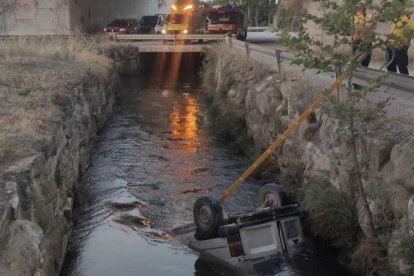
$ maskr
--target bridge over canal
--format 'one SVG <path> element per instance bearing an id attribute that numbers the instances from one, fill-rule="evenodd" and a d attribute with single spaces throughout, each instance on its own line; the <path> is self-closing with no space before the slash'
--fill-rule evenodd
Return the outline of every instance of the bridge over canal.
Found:
<path id="1" fill-rule="evenodd" d="M 294 58 L 294 54 L 289 52 L 287 48 L 277 43 L 277 34 L 271 33 L 256 33 L 249 32 L 246 42 L 240 41 L 228 36 L 218 34 L 212 35 L 203 35 L 199 34 L 195 35 L 119 35 L 112 37 L 113 41 L 108 43 L 120 46 L 129 46 L 136 47 L 140 53 L 201 53 L 210 47 L 214 47 L 218 43 L 225 43 L 228 47 L 228 51 L 236 52 L 241 55 L 271 66 L 275 68 L 281 75 L 284 70 L 292 67 L 291 62 Z M 394 73 L 390 73 L 388 77 L 382 81 L 382 89 L 391 90 L 397 90 L 408 93 L 413 93 L 414 81 L 413 77 Z M 354 78 L 356 82 L 363 85 L 370 81 L 378 78 L 385 70 L 383 64 L 373 64 L 372 68 L 359 67 L 355 73 Z M 318 74 L 317 77 L 328 83 L 337 76 L 333 72 L 326 74 Z M 410 74 L 414 75 L 414 69 L 412 65 L 410 69 Z"/>

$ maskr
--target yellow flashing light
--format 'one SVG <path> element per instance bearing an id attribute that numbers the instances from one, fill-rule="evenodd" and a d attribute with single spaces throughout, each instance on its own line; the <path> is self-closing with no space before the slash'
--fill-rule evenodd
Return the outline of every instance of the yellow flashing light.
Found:
<path id="1" fill-rule="evenodd" d="M 184 7 L 183 11 L 189 10 L 193 8 L 193 5 L 186 5 L 188 6 Z"/>
<path id="2" fill-rule="evenodd" d="M 171 8 L 175 11 L 177 11 L 177 7 L 174 5 L 172 5 Z"/>

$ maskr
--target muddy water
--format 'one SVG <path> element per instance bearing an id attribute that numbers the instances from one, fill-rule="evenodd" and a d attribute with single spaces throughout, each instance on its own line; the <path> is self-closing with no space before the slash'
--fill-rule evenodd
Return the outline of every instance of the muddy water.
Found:
<path id="1" fill-rule="evenodd" d="M 170 82 L 148 76 L 123 79 L 118 95 L 113 115 L 99 135 L 89 166 L 82 180 L 83 199 L 76 213 L 76 219 L 62 275 L 109 275 L 178 275 L 331 275 L 327 259 L 322 259 L 322 266 L 310 260 L 308 252 L 302 255 L 305 265 L 296 265 L 287 260 L 277 264 L 269 264 L 265 271 L 231 272 L 226 268 L 217 266 L 198 260 L 198 256 L 185 245 L 185 238 L 170 236 L 168 231 L 178 226 L 192 222 L 192 206 L 198 196 L 209 195 L 218 198 L 222 191 L 238 177 L 249 164 L 246 159 L 238 155 L 216 140 L 211 129 L 211 120 L 206 102 L 203 98 L 194 74 L 187 73 L 177 77 L 175 81 Z M 258 184 L 249 179 L 225 202 L 224 209 L 229 211 L 255 208 Z"/>

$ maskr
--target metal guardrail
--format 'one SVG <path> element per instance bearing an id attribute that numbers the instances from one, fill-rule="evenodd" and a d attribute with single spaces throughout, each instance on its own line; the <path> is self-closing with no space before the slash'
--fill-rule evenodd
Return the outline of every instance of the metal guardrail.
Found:
<path id="1" fill-rule="evenodd" d="M 282 47 L 267 48 L 260 46 L 237 40 L 231 37 L 227 36 L 225 38 L 225 43 L 230 47 L 234 47 L 245 52 L 247 56 L 260 55 L 270 57 L 267 61 L 272 63 L 276 62 L 280 75 L 282 70 L 281 65 L 282 61 L 294 61 L 294 54 L 288 52 L 286 48 Z M 381 85 L 387 87 L 401 90 L 405 92 L 414 93 L 414 77 L 388 72 L 389 76 L 381 81 Z M 353 74 L 357 81 L 368 82 L 376 79 L 387 72 L 385 71 L 359 66 Z"/>
<path id="2" fill-rule="evenodd" d="M 138 41 L 141 40 L 156 40 L 171 41 L 192 40 L 216 41 L 221 41 L 225 39 L 225 34 L 116 34 L 109 37 L 116 41 L 127 40 L 131 41 L 132 40 Z"/>
<path id="3" fill-rule="evenodd" d="M 270 30 L 268 26 L 261 26 L 255 27 L 257 26 L 251 26 L 250 28 L 249 26 L 247 30 L 251 32 L 265 32 Z"/>
<path id="4" fill-rule="evenodd" d="M 394 73 L 389 71 L 389 76 L 382 81 L 381 85 L 391 88 L 395 88 L 410 93 L 414 93 L 414 77 L 401 74 Z M 360 80 L 368 82 L 377 78 L 388 72 L 365 67 L 359 66 L 353 74 L 354 77 Z"/>

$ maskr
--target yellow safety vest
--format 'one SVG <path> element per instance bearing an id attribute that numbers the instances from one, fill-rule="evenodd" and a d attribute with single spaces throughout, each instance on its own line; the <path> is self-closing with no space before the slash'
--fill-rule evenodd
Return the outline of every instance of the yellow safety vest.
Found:
<path id="1" fill-rule="evenodd" d="M 359 11 L 354 16 L 354 23 L 356 28 L 359 26 L 361 26 L 366 23 L 372 23 L 373 19 L 373 15 L 371 14 L 364 14 L 363 12 Z M 352 36 L 354 40 L 355 39 L 360 39 L 362 38 L 361 34 L 357 31 L 355 31 Z"/>
<path id="2" fill-rule="evenodd" d="M 403 15 L 396 19 L 391 23 L 390 30 L 391 39 L 390 40 L 391 44 L 398 44 L 395 46 L 400 46 L 401 42 L 404 46 L 409 46 L 414 30 L 414 21 L 409 17 L 411 16 Z M 398 41 L 394 41 L 396 40 L 391 37 L 397 38 Z"/>
<path id="3" fill-rule="evenodd" d="M 404 44 L 405 46 L 409 46 L 414 30 L 414 22 L 409 16 L 405 15 L 404 15 L 394 20 L 390 27 L 390 32 L 391 38 L 390 40 L 391 44 Z M 393 39 L 393 37 L 395 38 L 397 39 Z"/>

